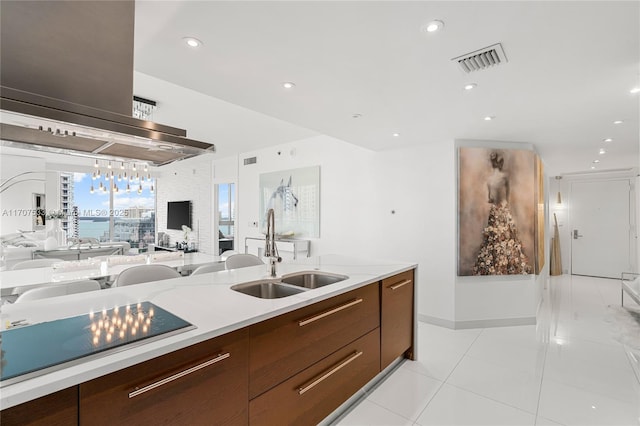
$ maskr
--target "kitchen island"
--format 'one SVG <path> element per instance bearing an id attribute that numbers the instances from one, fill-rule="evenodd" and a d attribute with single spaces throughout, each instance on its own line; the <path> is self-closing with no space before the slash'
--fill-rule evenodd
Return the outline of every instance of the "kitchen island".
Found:
<path id="1" fill-rule="evenodd" d="M 119 350 L 78 360 L 55 371 L 12 384 L 2 386 L 0 403 L 3 410 L 67 389 L 80 387 L 80 399 L 87 385 L 127 370 L 134 371 L 138 365 L 147 365 L 149 360 L 163 360 L 188 348 L 195 348 L 220 339 L 232 339 L 228 344 L 250 354 L 234 358 L 245 361 L 245 369 L 250 378 L 250 389 L 244 390 L 253 405 L 250 411 L 261 414 L 251 420 L 269 417 L 265 411 L 283 384 L 306 372 L 313 378 L 352 362 L 362 352 L 347 346 L 362 341 L 365 346 L 378 348 L 376 357 L 367 361 L 368 365 L 375 365 L 375 374 L 367 373 L 365 384 L 388 365 L 389 360 L 381 362 L 381 358 L 390 358 L 384 352 L 384 336 L 385 308 L 384 282 L 388 281 L 390 291 L 410 291 L 410 304 L 415 303 L 412 264 L 365 260 L 332 255 L 303 259 L 297 262 L 278 265 L 279 276 L 304 271 L 319 271 L 348 276 L 344 281 L 277 299 L 261 299 L 232 290 L 230 286 L 266 278 L 267 265 L 161 281 L 3 307 L 1 316 L 3 329 L 17 320 L 32 324 L 72 317 L 142 302 L 150 302 L 195 325 L 195 329 Z M 305 310 L 320 312 L 310 316 L 312 322 L 337 312 L 350 312 L 362 307 L 363 311 L 352 318 L 353 326 L 341 319 L 344 328 L 311 337 L 317 341 L 321 338 L 329 339 L 319 349 L 301 345 L 299 354 L 291 359 L 309 358 L 309 364 L 296 366 L 294 371 L 278 373 L 280 366 L 292 364 L 282 357 L 269 364 L 268 358 L 295 342 L 291 338 L 280 346 L 272 344 L 286 332 L 281 323 L 288 321 L 287 315 L 308 315 Z M 393 337 L 404 334 L 414 338 L 415 307 L 397 309 L 390 298 L 388 313 L 398 310 L 409 316 L 411 324 L 399 332 L 392 318 L 387 333 Z M 303 393 L 317 384 L 300 379 Z M 405 356 L 412 357 L 415 343 L 411 341 L 405 349 Z M 246 423 L 242 415 L 234 415 L 232 423 Z M 295 324 L 296 330 L 308 321 L 306 317 Z M 411 279 L 391 280 L 403 274 Z M 215 353 L 212 362 L 226 355 Z M 243 398 L 242 393 L 234 392 L 231 397 Z M 302 418 L 309 418 L 310 413 L 301 413 Z M 348 344 L 335 343 L 344 338 Z M 266 349 L 266 355 L 258 353 Z"/>

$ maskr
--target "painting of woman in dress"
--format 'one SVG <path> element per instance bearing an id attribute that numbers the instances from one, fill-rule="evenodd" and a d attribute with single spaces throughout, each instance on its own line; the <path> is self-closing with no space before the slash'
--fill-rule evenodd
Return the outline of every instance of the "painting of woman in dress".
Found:
<path id="1" fill-rule="evenodd" d="M 535 180 L 535 154 L 531 151 L 465 147 L 459 150 L 459 251 L 458 274 L 462 276 L 471 275 L 512 275 L 533 273 L 533 266 L 535 242 L 534 237 L 536 205 L 534 184 Z"/>

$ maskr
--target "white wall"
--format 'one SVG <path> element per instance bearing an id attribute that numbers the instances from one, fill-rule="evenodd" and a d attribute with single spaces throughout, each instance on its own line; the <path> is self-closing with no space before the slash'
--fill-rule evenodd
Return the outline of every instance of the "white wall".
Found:
<path id="1" fill-rule="evenodd" d="M 375 220 L 377 201 L 379 195 L 374 186 L 373 152 L 326 136 L 318 136 L 291 143 L 257 151 L 248 152 L 238 157 L 238 192 L 237 209 L 238 247 L 243 250 L 245 237 L 254 237 L 261 236 L 259 229 L 250 225 L 260 220 L 259 203 L 259 177 L 261 173 L 320 165 L 321 197 L 320 206 L 320 238 L 312 239 L 311 254 L 333 253 L 371 257 L 386 257 L 388 253 L 384 250 L 386 230 L 380 228 Z M 244 166 L 244 158 L 257 157 L 257 163 Z"/>
<path id="2" fill-rule="evenodd" d="M 375 173 L 376 190 L 380 196 L 375 211 L 380 213 L 379 226 L 385 254 L 404 261 L 419 263 L 418 284 L 418 311 L 423 319 L 452 327 L 455 320 L 456 229 L 455 152 L 453 140 L 423 146 L 377 153 L 375 159 Z"/>
<path id="3" fill-rule="evenodd" d="M 522 277 L 456 277 L 457 244 L 456 227 L 457 220 L 456 147 L 454 141 L 382 152 L 372 152 L 327 136 L 319 136 L 262 150 L 249 152 L 232 159 L 215 160 L 213 168 L 223 170 L 219 175 L 232 174 L 234 160 L 238 165 L 238 211 L 237 224 L 241 247 L 246 236 L 261 236 L 258 229 L 250 224 L 259 221 L 259 205 L 258 186 L 260 173 L 317 165 L 321 165 L 321 237 L 312 241 L 312 255 L 335 253 L 371 258 L 384 258 L 419 264 L 418 285 L 418 310 L 421 319 L 452 327 L 529 323 L 534 322 L 548 268 L 547 261 L 542 275 Z M 243 166 L 243 159 L 257 156 L 257 164 Z M 506 144 L 510 147 L 532 148 L 530 145 Z"/>
<path id="4" fill-rule="evenodd" d="M 34 193 L 45 193 L 46 167 L 44 159 L 34 157 L 10 155 L 3 153 L 0 157 L 0 179 L 2 183 L 24 172 L 37 172 L 18 177 L 4 185 L 0 196 L 0 235 L 14 233 L 17 229 L 24 230 L 33 230 L 33 219 L 32 214 Z M 54 205 L 49 203 L 49 196 L 47 195 L 45 207 L 49 210 Z"/>
<path id="5" fill-rule="evenodd" d="M 212 167 L 213 155 L 206 154 L 197 157 L 169 164 L 158 169 L 156 191 L 156 212 L 157 232 L 164 232 L 169 234 L 172 244 L 183 240 L 183 233 L 179 230 L 167 230 L 167 201 L 192 201 L 192 229 L 194 233 L 193 237 L 197 243 L 199 251 L 214 254 L 212 238 L 213 221 L 212 208 Z"/>

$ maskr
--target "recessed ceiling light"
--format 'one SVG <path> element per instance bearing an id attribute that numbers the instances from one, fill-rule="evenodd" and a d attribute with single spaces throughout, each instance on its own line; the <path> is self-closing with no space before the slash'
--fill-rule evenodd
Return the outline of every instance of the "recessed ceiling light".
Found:
<path id="1" fill-rule="evenodd" d="M 621 120 L 617 120 L 612 123 L 614 124 L 621 124 L 624 122 Z"/>
<path id="2" fill-rule="evenodd" d="M 601 155 L 605 154 L 606 152 L 606 150 L 604 148 L 600 148 L 599 153 Z"/>
<path id="3" fill-rule="evenodd" d="M 611 138 L 607 138 L 602 141 L 609 143 L 607 142 L 611 142 L 614 140 Z"/>
<path id="4" fill-rule="evenodd" d="M 291 82 L 285 82 L 281 85 L 286 89 L 292 89 L 296 86 L 295 83 Z"/>
<path id="5" fill-rule="evenodd" d="M 394 137 L 398 137 L 401 135 L 398 133 L 393 133 L 392 136 Z"/>
<path id="6" fill-rule="evenodd" d="M 190 47 L 195 48 L 200 47 L 203 43 L 199 40 L 195 38 L 191 37 L 187 37 L 183 38 L 184 42 Z"/>
<path id="7" fill-rule="evenodd" d="M 593 164 L 594 163 L 596 164 L 600 162 L 600 160 L 595 159 L 597 160 L 593 160 Z"/>
<path id="8" fill-rule="evenodd" d="M 591 166 L 592 171 L 593 170 L 597 168 L 595 166 Z"/>
<path id="9" fill-rule="evenodd" d="M 484 119 L 486 121 L 490 121 L 496 118 L 494 117 L 496 116 L 485 116 Z"/>
<path id="10" fill-rule="evenodd" d="M 476 83 L 469 83 L 464 86 L 464 89 L 468 91 L 473 89 L 478 86 L 477 85 Z"/>
<path id="11" fill-rule="evenodd" d="M 421 31 L 431 33 L 436 32 L 441 29 L 444 25 L 443 21 L 438 20 L 434 20 L 430 22 L 429 22 L 421 27 Z"/>
<path id="12" fill-rule="evenodd" d="M 354 113 L 353 115 L 352 113 L 352 118 L 357 119 L 362 117 L 362 114 L 358 113 Z"/>
<path id="13" fill-rule="evenodd" d="M 631 95 L 632 94 L 640 93 L 640 86 L 639 86 L 632 88 L 630 91 Z"/>

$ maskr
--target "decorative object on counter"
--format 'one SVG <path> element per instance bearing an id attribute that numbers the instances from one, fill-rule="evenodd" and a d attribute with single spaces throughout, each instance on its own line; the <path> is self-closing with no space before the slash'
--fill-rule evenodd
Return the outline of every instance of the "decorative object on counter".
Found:
<path id="1" fill-rule="evenodd" d="M 142 264 L 147 263 L 148 256 L 145 254 L 140 254 L 136 255 L 129 256 L 123 255 L 112 255 L 107 258 L 107 264 L 110 266 L 132 264 Z"/>
<path id="2" fill-rule="evenodd" d="M 52 265 L 54 272 L 68 272 L 72 271 L 83 270 L 100 269 L 101 265 L 101 260 L 94 258 L 87 259 L 71 261 L 63 261 L 56 263 Z"/>
<path id="3" fill-rule="evenodd" d="M 51 211 L 46 214 L 47 226 L 49 227 L 47 233 L 47 237 L 54 237 L 57 243 L 57 247 L 65 247 L 67 244 L 67 237 L 66 233 L 62 227 L 60 222 L 65 216 L 62 211 Z"/>
<path id="4" fill-rule="evenodd" d="M 458 258 L 458 276 L 479 275 L 505 275 L 530 274 L 534 272 L 534 260 L 536 255 L 535 230 L 535 217 L 538 210 L 535 187 L 535 153 L 529 150 L 476 147 L 462 147 L 459 149 L 458 176 L 459 251 Z"/>
<path id="5" fill-rule="evenodd" d="M 559 232 L 556 214 L 554 212 L 554 236 L 552 237 L 551 246 L 550 273 L 551 277 L 552 276 L 562 275 L 562 265 L 560 245 L 560 241 Z"/>
<path id="6" fill-rule="evenodd" d="M 534 231 L 535 237 L 535 272 L 537 276 L 541 273 L 545 263 L 545 212 L 544 179 L 544 170 L 541 158 L 535 154 L 535 196 L 537 209 L 535 213 L 535 227 Z"/>
<path id="7" fill-rule="evenodd" d="M 184 252 L 182 251 L 168 252 L 156 252 L 150 255 L 150 262 L 154 263 L 155 262 L 160 262 L 172 260 L 179 260 L 184 259 Z"/>
<path id="8" fill-rule="evenodd" d="M 43 247 L 45 251 L 56 250 L 58 247 L 58 242 L 55 237 L 51 236 L 50 236 L 45 239 Z"/>
<path id="9" fill-rule="evenodd" d="M 260 176 L 260 207 L 261 227 L 263 234 L 266 229 L 266 221 L 268 209 L 273 209 L 277 218 L 276 225 L 282 234 L 293 235 L 303 238 L 320 236 L 319 216 L 320 212 L 320 166 L 309 167 L 262 174 Z"/>
<path id="10" fill-rule="evenodd" d="M 191 234 L 192 231 L 190 227 L 186 225 L 182 225 L 183 236 L 183 240 L 182 244 L 180 248 L 181 250 L 185 250 L 189 248 L 189 241 Z"/>

